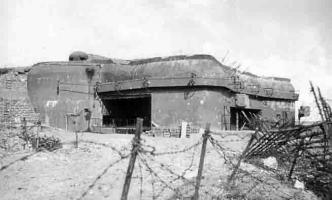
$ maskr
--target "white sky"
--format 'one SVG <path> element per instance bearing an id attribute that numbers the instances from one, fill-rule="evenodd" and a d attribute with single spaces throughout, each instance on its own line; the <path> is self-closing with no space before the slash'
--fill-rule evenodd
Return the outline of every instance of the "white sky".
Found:
<path id="1" fill-rule="evenodd" d="M 309 80 L 320 86 L 323 94 L 327 98 L 332 99 L 332 20 L 332 1 L 326 0 L 280 0 L 276 1 L 258 0 L 192 0 L 131 0 L 91 0 L 0 0 L 0 66 L 26 66 L 43 61 L 66 60 L 72 51 L 78 50 L 110 57 L 127 59 L 184 54 L 210 54 L 221 60 L 228 51 L 228 64 L 236 61 L 242 65 L 240 69 L 267 76 L 278 76 L 291 78 L 294 85 L 300 93 L 300 100 L 297 105 L 309 105 L 313 107 L 313 98 L 309 91 Z"/>

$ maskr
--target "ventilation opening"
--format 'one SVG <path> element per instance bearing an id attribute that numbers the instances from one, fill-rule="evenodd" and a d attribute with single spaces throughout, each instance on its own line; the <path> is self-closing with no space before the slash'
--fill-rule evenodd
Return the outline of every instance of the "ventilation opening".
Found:
<path id="1" fill-rule="evenodd" d="M 231 107 L 230 110 L 231 116 L 230 120 L 231 126 L 231 130 L 250 130 L 250 126 L 249 128 L 248 123 L 247 117 L 250 121 L 252 119 L 255 114 L 256 116 L 261 114 L 261 110 L 255 109 L 248 109 L 233 107 Z"/>
<path id="2" fill-rule="evenodd" d="M 151 130 L 151 95 L 145 95 L 143 96 L 131 96 L 113 97 L 109 99 L 103 99 L 103 101 L 106 111 L 103 116 L 103 127 L 124 128 L 133 129 L 136 125 L 136 117 L 143 118 L 143 130 Z"/>

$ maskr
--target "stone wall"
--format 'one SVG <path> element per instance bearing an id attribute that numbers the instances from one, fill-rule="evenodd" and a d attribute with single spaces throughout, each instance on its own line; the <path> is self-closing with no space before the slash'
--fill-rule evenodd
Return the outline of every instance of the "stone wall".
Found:
<path id="1" fill-rule="evenodd" d="M 39 114 L 34 110 L 27 93 L 27 76 L 26 72 L 24 73 L 20 73 L 12 69 L 8 73 L 0 75 L 0 124 L 9 126 L 10 125 L 16 125 L 20 123 L 24 117 L 28 122 L 32 123 L 36 122 L 39 118 Z"/>

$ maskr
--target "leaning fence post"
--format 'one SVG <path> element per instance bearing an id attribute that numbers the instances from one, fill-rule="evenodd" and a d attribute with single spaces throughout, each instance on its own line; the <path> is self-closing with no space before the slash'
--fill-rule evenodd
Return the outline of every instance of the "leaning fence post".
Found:
<path id="1" fill-rule="evenodd" d="M 204 163 L 205 155 L 206 151 L 207 141 L 210 136 L 210 123 L 208 123 L 206 124 L 205 133 L 203 135 L 203 142 L 201 152 L 199 165 L 198 172 L 196 179 L 195 191 L 193 200 L 198 200 L 199 196 L 199 189 L 202 176 L 202 174 Z"/>
<path id="2" fill-rule="evenodd" d="M 297 147 L 295 155 L 292 163 L 291 168 L 288 175 L 288 179 L 290 182 L 293 172 L 294 171 L 297 160 L 300 155 L 300 152 L 302 147 L 304 143 L 304 139 L 302 139 L 298 145 L 298 147 Z"/>
<path id="3" fill-rule="evenodd" d="M 227 181 L 227 186 L 229 186 L 229 185 L 233 179 L 238 170 L 243 159 L 251 146 L 252 143 L 254 139 L 257 134 L 258 131 L 256 131 L 251 137 L 245 149 L 241 155 L 230 176 Z"/>
<path id="4" fill-rule="evenodd" d="M 143 123 L 143 119 L 141 118 L 137 118 L 136 125 L 136 129 L 135 136 L 133 140 L 132 150 L 131 151 L 131 155 L 129 163 L 127 170 L 125 181 L 122 192 L 121 199 L 122 200 L 127 200 L 128 195 L 129 191 L 132 174 L 134 170 L 135 163 L 138 152 L 138 150 L 140 143 L 140 138 L 142 131 Z"/>

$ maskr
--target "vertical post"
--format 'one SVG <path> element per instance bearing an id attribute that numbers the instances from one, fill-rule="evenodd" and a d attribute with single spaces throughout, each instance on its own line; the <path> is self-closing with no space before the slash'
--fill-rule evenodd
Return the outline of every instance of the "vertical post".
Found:
<path id="1" fill-rule="evenodd" d="M 248 151 L 251 146 L 252 143 L 254 139 L 256 134 L 257 134 L 257 130 L 251 137 L 245 149 L 241 155 L 236 165 L 233 170 L 231 175 L 230 176 L 227 181 L 227 185 L 229 186 L 229 185 L 233 179 L 238 170 L 238 168 L 239 168 L 242 161 L 245 156 L 245 155 Z"/>
<path id="2" fill-rule="evenodd" d="M 228 117 L 230 113 L 230 112 L 227 108 L 227 106 L 224 106 L 223 119 L 224 126 L 223 130 L 227 130 L 231 128 L 230 127 L 228 128 L 229 121 L 230 119 Z M 228 114 L 226 116 L 226 114 L 227 112 Z"/>
<path id="3" fill-rule="evenodd" d="M 227 129 L 226 125 L 227 127 L 226 122 L 226 109 L 224 105 L 223 114 L 222 115 L 223 129 L 221 129 L 225 131 Z"/>
<path id="4" fill-rule="evenodd" d="M 78 148 L 78 122 L 79 118 L 78 120 L 79 115 L 75 115 L 74 117 L 73 124 L 74 122 L 75 137 L 75 148 Z"/>
<path id="5" fill-rule="evenodd" d="M 324 140 L 324 150 L 323 148 L 324 153 L 323 157 L 324 161 L 326 159 L 326 155 L 328 151 L 329 144 L 328 143 L 328 123 L 326 122 L 322 125 L 321 126 L 321 130 L 323 131 L 324 137 L 323 136 Z"/>
<path id="6" fill-rule="evenodd" d="M 316 104 L 317 107 L 319 111 L 319 113 L 321 117 L 322 121 L 324 121 L 324 117 L 321 107 L 319 103 L 318 98 L 315 91 L 314 87 L 311 81 L 309 82 L 311 87 L 311 92 L 313 92 L 314 97 Z"/>
<path id="7" fill-rule="evenodd" d="M 9 88 L 10 92 L 10 101 L 9 108 L 10 106 L 9 113 L 9 120 L 10 130 L 10 134 L 12 134 L 12 118 L 13 120 L 12 111 L 12 83 L 11 81 L 13 80 L 11 77 L 10 81 L 8 90 Z"/>
<path id="8" fill-rule="evenodd" d="M 304 140 L 303 138 L 297 148 L 294 158 L 293 163 L 292 161 L 292 165 L 290 171 L 288 175 L 288 180 L 291 180 L 292 175 L 295 168 L 296 163 L 299 156 L 300 156 L 299 153 L 303 145 L 304 141 Z"/>
<path id="9" fill-rule="evenodd" d="M 319 95 L 319 99 L 321 103 L 322 109 L 322 111 L 325 117 L 325 120 L 328 121 L 330 120 L 330 117 L 328 112 L 328 108 L 327 108 L 325 100 L 322 95 L 319 87 L 317 87 L 318 95 Z"/>
<path id="10" fill-rule="evenodd" d="M 127 200 L 128 195 L 129 191 L 132 174 L 134 170 L 135 163 L 138 152 L 138 150 L 140 143 L 140 138 L 142 131 L 143 123 L 143 119 L 141 118 L 137 118 L 136 125 L 136 129 L 135 136 L 133 140 L 132 150 L 131 151 L 131 155 L 129 163 L 127 170 L 125 181 L 122 192 L 121 199 L 122 200 Z"/>
<path id="11" fill-rule="evenodd" d="M 236 111 L 236 131 L 240 130 L 239 129 L 239 113 L 240 112 Z"/>
<path id="12" fill-rule="evenodd" d="M 68 131 L 68 116 L 69 115 L 65 114 L 65 120 L 66 122 L 65 127 L 67 133 Z"/>
<path id="13" fill-rule="evenodd" d="M 327 145 L 331 147 L 332 147 L 332 123 L 325 123 L 324 125 L 328 141 L 329 142 L 325 145 Z"/>
<path id="14" fill-rule="evenodd" d="M 78 132 L 79 131 L 75 130 L 75 147 L 78 148 Z"/>
<path id="15" fill-rule="evenodd" d="M 186 123 L 186 121 L 182 121 L 181 126 L 180 138 L 186 138 L 187 121 Z"/>
<path id="16" fill-rule="evenodd" d="M 36 145 L 36 149 L 38 152 L 39 144 L 39 139 L 40 141 L 39 134 L 39 124 L 37 121 L 36 126 L 36 139 L 37 137 Z"/>
<path id="17" fill-rule="evenodd" d="M 204 163 L 205 155 L 206 151 L 207 141 L 210 136 L 210 123 L 208 123 L 206 124 L 205 133 L 203 135 L 203 142 L 201 152 L 199 165 L 198 172 L 196 179 L 195 191 L 193 200 L 198 200 L 199 198 L 199 189 L 202 176 L 202 174 Z"/>

